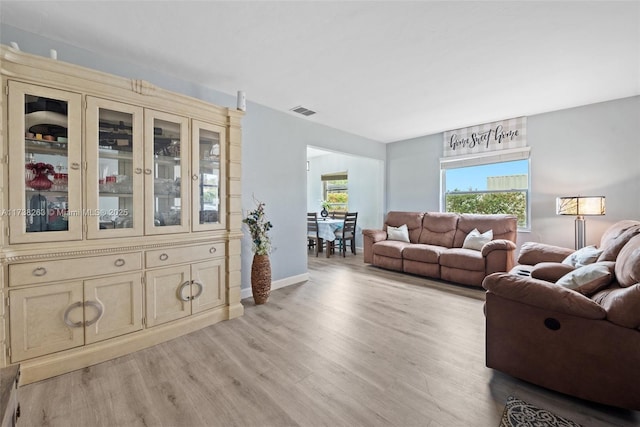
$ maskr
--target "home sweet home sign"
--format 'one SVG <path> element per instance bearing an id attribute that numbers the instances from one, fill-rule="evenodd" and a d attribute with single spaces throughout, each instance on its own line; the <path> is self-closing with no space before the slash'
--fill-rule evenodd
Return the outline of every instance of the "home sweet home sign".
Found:
<path id="1" fill-rule="evenodd" d="M 444 145 L 443 156 L 447 157 L 478 154 L 488 152 L 505 150 L 526 147 L 526 117 L 519 117 L 511 119 L 454 130 L 444 132 Z"/>

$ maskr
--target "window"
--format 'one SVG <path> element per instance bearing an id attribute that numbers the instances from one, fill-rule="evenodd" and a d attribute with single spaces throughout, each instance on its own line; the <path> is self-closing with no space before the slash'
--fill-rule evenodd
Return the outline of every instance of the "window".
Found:
<path id="1" fill-rule="evenodd" d="M 348 212 L 348 177 L 347 172 L 336 172 L 338 173 L 324 174 L 321 177 L 323 189 L 323 200 L 326 200 L 330 204 L 329 211 L 339 211 Z"/>
<path id="2" fill-rule="evenodd" d="M 445 159 L 441 160 L 443 210 L 447 212 L 488 214 L 510 214 L 518 216 L 518 228 L 529 228 L 529 149 L 511 152 L 471 158 L 467 157 L 462 159 Z"/>

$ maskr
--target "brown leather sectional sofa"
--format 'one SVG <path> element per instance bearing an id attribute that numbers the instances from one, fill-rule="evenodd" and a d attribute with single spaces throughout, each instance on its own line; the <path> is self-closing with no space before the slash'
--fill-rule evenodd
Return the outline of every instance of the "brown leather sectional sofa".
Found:
<path id="1" fill-rule="evenodd" d="M 514 266 L 517 231 L 517 217 L 510 215 L 484 215 L 429 212 L 406 212 L 392 211 L 388 213 L 382 230 L 363 229 L 364 255 L 364 262 L 383 268 L 469 285 L 481 286 L 483 279 L 489 274 L 501 271 L 508 271 Z M 465 240 L 470 232 L 475 229 L 482 233 L 492 230 L 493 238 L 478 250 L 463 248 Z M 407 225 L 409 242 L 388 239 L 387 227 L 399 227 Z"/>
<path id="2" fill-rule="evenodd" d="M 520 379 L 560 392 L 599 403 L 640 411 L 640 221 L 626 220 L 612 225 L 604 234 L 598 247 L 602 252 L 592 265 L 574 267 L 561 262 L 574 250 L 537 243 L 524 243 L 518 257 L 518 264 L 511 273 L 497 273 L 487 276 L 483 283 L 486 292 L 486 365 Z M 561 286 L 563 276 L 568 273 L 575 277 L 582 269 L 597 264 L 612 274 L 585 282 L 576 289 Z"/>

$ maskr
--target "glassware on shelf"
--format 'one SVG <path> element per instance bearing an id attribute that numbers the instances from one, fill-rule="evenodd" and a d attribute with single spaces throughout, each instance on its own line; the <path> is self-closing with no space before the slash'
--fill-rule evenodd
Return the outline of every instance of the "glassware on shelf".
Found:
<path id="1" fill-rule="evenodd" d="M 66 173 L 55 173 L 54 175 L 54 179 L 52 189 L 54 191 L 66 191 L 68 187 L 68 174 Z"/>
<path id="2" fill-rule="evenodd" d="M 29 182 L 34 179 L 36 175 L 32 168 L 32 166 L 35 162 L 34 154 L 32 153 L 28 153 L 25 157 L 25 183 L 28 185 Z"/>
<path id="3" fill-rule="evenodd" d="M 130 177 L 126 175 L 116 175 L 116 181 L 114 187 L 115 192 L 125 194 L 131 194 L 133 191 L 133 187 L 132 182 Z"/>
<path id="4" fill-rule="evenodd" d="M 111 175 L 105 177 L 104 192 L 115 192 L 116 175 Z"/>

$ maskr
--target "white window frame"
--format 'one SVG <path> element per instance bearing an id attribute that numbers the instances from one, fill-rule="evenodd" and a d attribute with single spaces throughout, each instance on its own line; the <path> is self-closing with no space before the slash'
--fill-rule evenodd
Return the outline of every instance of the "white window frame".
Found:
<path id="1" fill-rule="evenodd" d="M 348 175 L 348 170 L 343 172 L 339 172 L 322 174 L 321 176 L 322 190 L 323 200 L 328 200 L 328 183 L 332 181 L 337 181 L 344 180 L 348 182 L 344 190 L 347 194 L 347 198 L 349 196 Z M 345 206 L 345 213 L 348 209 L 348 199 Z"/>
<path id="2" fill-rule="evenodd" d="M 478 154 L 449 157 L 440 158 L 440 212 L 446 212 L 446 204 L 445 200 L 446 194 L 446 170 L 473 166 L 477 166 L 495 163 L 499 163 L 522 160 L 528 160 L 528 184 L 526 199 L 526 208 L 527 222 L 525 227 L 518 227 L 519 231 L 531 231 L 531 170 L 530 147 L 523 147 L 521 148 L 510 149 Z"/>

